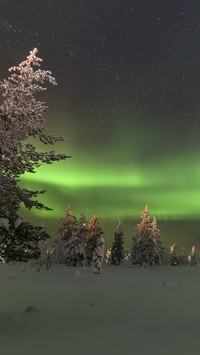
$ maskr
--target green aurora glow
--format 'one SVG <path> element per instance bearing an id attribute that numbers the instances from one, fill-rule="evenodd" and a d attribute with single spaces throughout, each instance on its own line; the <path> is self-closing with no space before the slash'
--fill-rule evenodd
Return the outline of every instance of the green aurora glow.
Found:
<path id="1" fill-rule="evenodd" d="M 183 160 L 174 157 L 165 161 L 152 161 L 148 163 L 132 166 L 126 166 L 125 162 L 121 162 L 116 167 L 116 157 L 114 165 L 108 157 L 106 165 L 96 160 L 95 156 L 80 161 L 76 157 L 64 162 L 56 163 L 54 165 L 40 167 L 36 174 L 25 174 L 22 178 L 23 185 L 33 188 L 42 188 L 47 187 L 48 192 L 40 199 L 49 206 L 54 208 L 53 212 L 42 211 L 43 215 L 47 215 L 51 214 L 53 218 L 60 218 L 63 214 L 67 204 L 70 203 L 79 214 L 83 209 L 93 213 L 97 213 L 103 219 L 109 218 L 116 219 L 138 218 L 145 203 L 150 206 L 152 214 L 161 219 L 199 219 L 200 195 L 200 168 L 199 155 L 190 154 Z M 34 213 L 42 213 L 35 209 Z"/>

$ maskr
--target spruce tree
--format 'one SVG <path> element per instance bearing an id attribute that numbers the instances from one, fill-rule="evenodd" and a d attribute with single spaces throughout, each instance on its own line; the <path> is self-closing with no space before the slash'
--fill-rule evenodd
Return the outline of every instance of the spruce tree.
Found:
<path id="1" fill-rule="evenodd" d="M 151 230 L 152 236 L 152 238 L 155 244 L 155 251 L 156 249 L 155 258 L 155 264 L 159 264 L 161 265 L 163 261 L 165 248 L 164 248 L 162 244 L 160 231 L 157 225 L 156 217 L 154 215 L 151 225 L 152 232 Z"/>
<path id="2" fill-rule="evenodd" d="M 192 266 L 196 266 L 197 264 L 196 248 L 194 245 L 191 250 L 190 259 L 190 265 Z"/>
<path id="3" fill-rule="evenodd" d="M 58 231 L 59 236 L 58 237 L 54 242 L 52 256 L 52 261 L 53 263 L 57 263 L 66 264 L 67 262 L 67 257 L 69 253 L 69 243 L 76 237 L 78 229 L 78 224 L 77 219 L 75 215 L 72 211 L 70 206 L 69 204 L 66 210 L 65 217 L 60 220 L 60 227 Z"/>
<path id="4" fill-rule="evenodd" d="M 124 240 L 124 234 L 122 230 L 121 222 L 119 222 L 116 229 L 115 234 L 115 235 L 111 250 L 111 264 L 114 265 L 120 265 L 121 262 L 124 257 L 124 246 L 123 248 Z"/>
<path id="5" fill-rule="evenodd" d="M 19 226 L 12 226 L 7 230 L 1 227 L 0 244 L 0 255 L 4 258 L 5 262 L 16 261 L 22 261 L 26 262 L 30 259 L 36 259 L 40 257 L 40 249 L 38 243 L 41 240 L 45 240 L 49 238 L 48 234 L 44 231 L 43 227 L 38 226 L 34 226 L 27 222 L 26 223 L 22 221 Z"/>
<path id="6" fill-rule="evenodd" d="M 103 233 L 101 232 L 96 238 L 96 242 L 94 250 L 93 249 L 91 264 L 93 273 L 95 273 L 100 274 L 102 269 L 102 265 L 104 257 L 105 242 Z"/>
<path id="7" fill-rule="evenodd" d="M 77 236 L 70 239 L 66 246 L 66 253 L 65 264 L 68 266 L 85 266 L 86 264 L 85 242 L 81 239 L 79 234 L 77 234 Z"/>
<path id="8" fill-rule="evenodd" d="M 82 213 L 79 220 L 76 223 L 77 227 L 72 234 L 72 235 L 66 246 L 66 259 L 65 263 L 69 266 L 85 266 L 86 264 L 86 255 L 85 251 L 86 245 L 86 235 L 87 231 L 85 215 L 86 214 Z"/>
<path id="9" fill-rule="evenodd" d="M 0 206 L 0 244 L 9 246 L 0 250 L 4 255 L 7 260 L 15 260 L 27 258 L 30 254 L 26 252 L 27 248 L 32 249 L 35 244 L 35 255 L 38 255 L 37 242 L 42 236 L 45 240 L 48 236 L 42 227 L 34 227 L 27 223 L 23 222 L 20 226 L 16 227 L 16 222 L 19 217 L 18 213 L 21 202 L 28 209 L 34 208 L 52 210 L 35 199 L 39 194 L 43 194 L 46 190 L 36 191 L 32 191 L 19 186 L 20 178 L 25 172 L 35 173 L 37 168 L 43 164 L 50 164 L 54 162 L 68 158 L 66 154 L 57 154 L 53 151 L 45 152 L 38 152 L 35 147 L 28 138 L 37 138 L 41 142 L 47 145 L 52 145 L 58 142 L 63 141 L 63 137 L 51 135 L 47 134 L 45 130 L 45 119 L 43 115 L 48 108 L 45 103 L 38 100 L 38 93 L 46 90 L 45 83 L 56 85 L 56 82 L 50 71 L 46 71 L 39 69 L 42 59 L 37 56 L 37 49 L 35 48 L 26 59 L 17 66 L 11 67 L 9 70 L 11 74 L 8 78 L 0 83 L 0 94 L 2 97 L 2 102 L 0 106 L 0 193 L 1 197 Z M 12 245 L 13 253 L 9 245 L 12 240 Z"/>
<path id="10" fill-rule="evenodd" d="M 146 205 L 144 209 L 143 214 L 141 217 L 141 222 L 137 225 L 135 238 L 133 238 L 132 257 L 132 264 L 142 266 L 151 266 L 159 264 L 160 265 L 162 260 L 163 252 L 161 244 L 159 240 L 159 234 L 155 220 L 151 223 L 150 215 L 148 206 Z"/>
<path id="11" fill-rule="evenodd" d="M 177 255 L 177 248 L 175 243 L 171 245 L 170 250 L 170 265 L 175 266 L 180 266 L 181 264 L 180 258 Z"/>
<path id="12" fill-rule="evenodd" d="M 90 266 L 91 266 L 92 258 L 93 253 L 97 243 L 97 239 L 100 238 L 101 235 L 103 235 L 103 233 L 99 223 L 98 218 L 95 214 L 90 220 L 87 227 L 86 246 L 86 251 L 87 265 Z"/>
<path id="13" fill-rule="evenodd" d="M 66 210 L 66 214 L 65 217 L 61 219 L 60 223 L 59 234 L 61 239 L 65 244 L 74 236 L 76 236 L 78 228 L 78 222 L 76 217 L 72 211 L 70 206 L 69 204 Z"/>
<path id="14" fill-rule="evenodd" d="M 86 224 L 85 215 L 86 214 L 82 213 L 78 221 L 76 217 L 72 211 L 70 205 L 67 206 L 65 217 L 61 219 L 59 231 L 59 237 L 54 243 L 52 257 L 52 262 L 65 264 L 68 266 L 84 266 L 86 263 L 85 246 L 86 248 L 86 235 L 87 229 Z"/>

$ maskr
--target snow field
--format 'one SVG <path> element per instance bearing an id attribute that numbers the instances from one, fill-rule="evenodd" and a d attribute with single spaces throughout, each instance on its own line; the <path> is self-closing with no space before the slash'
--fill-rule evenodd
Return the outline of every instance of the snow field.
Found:
<path id="1" fill-rule="evenodd" d="M 48 272 L 43 269 L 39 272 L 28 266 L 23 274 L 23 263 L 0 265 L 1 292 L 0 297 L 0 355 L 79 355 L 83 354 L 92 355 L 108 354 L 119 355 L 190 355 L 200 354 L 200 310 L 199 306 L 200 292 L 200 267 L 172 267 L 168 266 L 152 268 L 131 268 L 127 263 L 117 268 L 104 263 L 102 273 L 98 275 L 94 274 L 88 269 L 68 267 L 62 265 L 54 266 Z M 34 306 L 33 312 L 25 312 L 28 306 Z"/>

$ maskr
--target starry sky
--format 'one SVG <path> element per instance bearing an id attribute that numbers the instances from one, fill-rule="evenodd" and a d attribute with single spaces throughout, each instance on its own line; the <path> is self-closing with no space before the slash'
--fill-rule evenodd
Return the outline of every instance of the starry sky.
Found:
<path id="1" fill-rule="evenodd" d="M 149 205 L 151 216 L 155 215 L 164 238 L 168 243 L 178 240 L 187 244 L 198 243 L 200 222 L 200 42 L 200 2 L 193 0 L 57 0 L 0 0 L 0 47 L 1 57 L 0 80 L 8 76 L 8 68 L 22 61 L 32 48 L 37 47 L 44 62 L 42 68 L 51 70 L 57 81 L 57 87 L 50 87 L 41 99 L 46 101 L 49 107 L 46 117 L 46 125 L 49 132 L 65 135 L 65 141 L 55 147 L 56 151 L 72 155 L 72 159 L 52 165 L 41 167 L 36 174 L 22 176 L 22 185 L 34 189 L 46 188 L 48 192 L 42 198 L 42 202 L 53 208 L 54 212 L 44 212 L 32 211 L 31 218 L 43 222 L 54 238 L 58 220 L 64 215 L 66 206 L 70 203 L 77 217 L 84 210 L 89 219 L 94 213 L 98 215 L 104 228 L 107 239 L 111 241 L 117 221 L 121 220 L 128 238 L 132 235 L 145 204 Z M 38 149 L 44 149 L 37 141 Z"/>

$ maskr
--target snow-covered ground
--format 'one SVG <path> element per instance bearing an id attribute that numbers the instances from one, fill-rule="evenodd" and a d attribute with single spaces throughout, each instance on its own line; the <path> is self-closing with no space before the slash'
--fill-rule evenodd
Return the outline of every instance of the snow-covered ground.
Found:
<path id="1" fill-rule="evenodd" d="M 33 268 L 28 267 L 23 274 L 23 264 L 14 265 L 0 265 L 0 278 L 1 282 L 0 301 L 0 355 L 106 355 L 110 354 L 117 355 L 193 355 L 200 354 L 200 267 L 172 267 L 168 266 L 152 268 L 131 268 L 127 265 L 116 267 L 104 264 L 101 275 L 94 274 L 87 270 L 62 266 L 54 266 L 48 271 L 42 270 L 38 272 Z M 33 306 L 30 312 L 26 311 L 29 306 Z"/>

